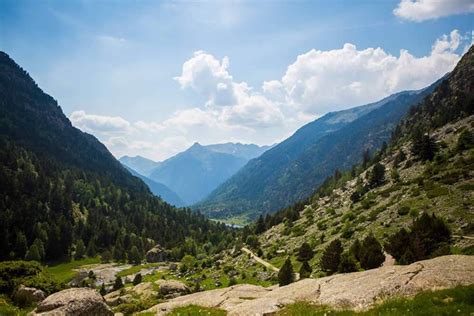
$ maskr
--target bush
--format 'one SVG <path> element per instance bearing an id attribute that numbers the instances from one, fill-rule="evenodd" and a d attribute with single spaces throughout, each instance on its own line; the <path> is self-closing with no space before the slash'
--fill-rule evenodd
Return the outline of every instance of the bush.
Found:
<path id="1" fill-rule="evenodd" d="M 117 276 L 114 283 L 113 288 L 114 291 L 120 289 L 124 287 L 121 277 Z"/>
<path id="2" fill-rule="evenodd" d="M 474 148 L 474 133 L 467 129 L 463 130 L 465 131 L 462 131 L 458 138 L 457 145 L 458 152 L 459 151 L 461 151 L 469 149 Z"/>
<path id="3" fill-rule="evenodd" d="M 397 210 L 398 215 L 402 216 L 407 215 L 410 211 L 410 207 L 408 206 L 401 206 L 398 210 L 398 212 Z"/>
<path id="4" fill-rule="evenodd" d="M 308 262 L 309 261 L 304 261 L 299 271 L 300 277 L 301 279 L 310 277 L 312 272 L 312 269 Z"/>
<path id="5" fill-rule="evenodd" d="M 32 261 L 29 262 L 25 261 L 6 261 L 4 262 L 0 262 L 0 293 L 11 295 L 14 290 L 20 285 L 22 284 L 28 287 L 34 287 L 42 290 L 49 294 L 61 290 L 62 286 L 47 273 L 44 270 L 39 263 Z"/>

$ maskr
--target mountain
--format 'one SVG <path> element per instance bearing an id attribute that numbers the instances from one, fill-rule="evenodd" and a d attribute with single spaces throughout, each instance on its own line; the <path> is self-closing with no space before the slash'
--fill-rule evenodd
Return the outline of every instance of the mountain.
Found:
<path id="1" fill-rule="evenodd" d="M 120 162 L 124 165 L 132 169 L 141 175 L 148 176 L 149 176 L 153 169 L 154 169 L 160 165 L 160 163 L 143 157 L 138 155 L 133 157 L 128 156 L 124 156 L 119 159 Z"/>
<path id="2" fill-rule="evenodd" d="M 160 165 L 152 171 L 149 177 L 155 181 L 165 184 L 182 198 L 186 205 L 190 205 L 203 199 L 214 189 L 238 171 L 242 166 L 246 164 L 249 158 L 253 158 L 259 155 L 267 149 L 267 146 L 260 147 L 256 145 L 247 145 L 236 143 L 230 143 L 209 145 L 203 146 L 197 142 L 185 151 L 174 156 L 160 163 Z"/>
<path id="3" fill-rule="evenodd" d="M 377 102 L 343 111 L 329 113 L 297 130 L 295 134 L 266 152 L 259 157 L 250 161 L 241 170 L 211 193 L 203 202 L 195 206 L 214 218 L 230 218 L 243 215 L 253 220 L 258 214 L 272 212 L 306 197 L 329 175 L 337 169 L 348 168 L 359 162 L 365 150 L 373 151 L 389 140 L 391 133 L 396 125 L 412 105 L 417 103 L 433 90 L 436 84 L 419 91 L 406 91 L 392 95 Z"/>
<path id="4" fill-rule="evenodd" d="M 98 254 L 103 254 L 116 260 L 140 260 L 148 249 L 158 243 L 172 251 L 175 260 L 187 253 L 185 242 L 200 244 L 209 243 L 207 250 L 214 251 L 218 242 L 221 247 L 228 232 L 225 226 L 209 221 L 200 214 L 186 210 L 178 210 L 153 195 L 142 181 L 128 172 L 96 138 L 73 127 L 54 99 L 42 91 L 28 74 L 22 69 L 4 52 L 0 52 L 0 236 L 0 260 L 29 258 L 33 260 L 50 262 L 69 258 L 73 255 L 81 259 L 85 248 L 88 256 L 94 257 Z"/>
<path id="5" fill-rule="evenodd" d="M 148 187 L 153 194 L 161 198 L 168 203 L 177 207 L 180 207 L 184 205 L 184 203 L 176 193 L 163 184 L 152 180 L 140 174 L 131 168 L 125 165 L 125 167 L 133 176 L 137 177 L 143 181 Z"/>

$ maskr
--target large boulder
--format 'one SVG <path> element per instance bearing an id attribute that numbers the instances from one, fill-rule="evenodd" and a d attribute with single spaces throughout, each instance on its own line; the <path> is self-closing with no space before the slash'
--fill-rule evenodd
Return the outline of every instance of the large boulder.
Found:
<path id="1" fill-rule="evenodd" d="M 146 254 L 146 261 L 150 263 L 159 262 L 163 262 L 167 260 L 167 256 L 166 252 L 160 245 L 156 245 L 156 246 L 149 250 Z"/>
<path id="2" fill-rule="evenodd" d="M 42 301 L 30 315 L 52 316 L 65 315 L 85 316 L 92 315 L 102 315 L 106 316 L 114 314 L 105 302 L 104 298 L 95 290 L 88 288 L 71 288 L 52 294 Z"/>
<path id="3" fill-rule="evenodd" d="M 184 284 L 184 283 L 174 280 L 159 280 L 155 283 L 159 285 L 159 290 L 162 295 L 166 296 L 175 295 L 173 296 L 179 295 L 188 294 L 190 291 L 189 287 Z"/>
<path id="4" fill-rule="evenodd" d="M 154 306 L 148 310 L 158 315 L 165 314 L 177 307 L 189 305 L 196 305 L 208 307 L 218 307 L 226 310 L 230 316 L 259 315 L 269 315 L 276 312 L 285 305 L 300 301 L 305 301 L 321 305 L 326 305 L 338 309 L 365 310 L 385 299 L 404 296 L 411 296 L 423 291 L 454 287 L 458 285 L 467 285 L 474 284 L 474 256 L 451 255 L 418 262 L 405 266 L 387 266 L 361 272 L 334 275 L 317 279 L 306 279 L 281 287 L 275 286 L 268 288 L 251 285 L 240 285 L 182 296 Z"/>
<path id="5" fill-rule="evenodd" d="M 42 290 L 31 287 L 27 287 L 23 285 L 19 285 L 21 286 L 14 292 L 13 299 L 17 304 L 22 305 L 27 305 L 27 306 L 35 304 L 44 300 L 46 296 L 44 292 Z"/>

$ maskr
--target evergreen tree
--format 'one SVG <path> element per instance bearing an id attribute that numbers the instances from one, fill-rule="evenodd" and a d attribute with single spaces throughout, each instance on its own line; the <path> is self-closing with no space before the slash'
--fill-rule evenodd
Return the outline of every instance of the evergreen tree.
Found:
<path id="1" fill-rule="evenodd" d="M 278 274 L 279 285 L 282 286 L 287 285 L 293 282 L 293 275 L 294 273 L 290 258 L 288 257 L 281 268 Z"/>
<path id="2" fill-rule="evenodd" d="M 110 262 L 112 259 L 112 255 L 110 251 L 108 250 L 106 250 L 102 252 L 101 257 L 101 262 L 106 263 Z"/>
<path id="3" fill-rule="evenodd" d="M 320 264 L 322 270 L 328 272 L 333 273 L 337 271 L 340 263 L 341 255 L 343 251 L 342 245 L 340 239 L 335 239 L 326 247 L 322 255 Z"/>
<path id="4" fill-rule="evenodd" d="M 301 262 L 309 261 L 313 258 L 314 254 L 314 252 L 308 243 L 304 242 L 303 242 L 298 252 L 297 260 Z"/>
<path id="5" fill-rule="evenodd" d="M 368 148 L 364 150 L 362 160 L 362 168 L 365 169 L 369 165 L 370 161 L 370 152 Z"/>
<path id="6" fill-rule="evenodd" d="M 133 281 L 133 285 L 137 285 L 141 283 L 142 281 L 142 277 L 141 273 L 137 273 L 134 278 Z"/>
<path id="7" fill-rule="evenodd" d="M 401 149 L 400 148 L 397 154 L 394 159 L 394 164 L 396 168 L 401 162 L 402 162 L 406 160 L 406 156 L 403 150 Z"/>
<path id="8" fill-rule="evenodd" d="M 341 273 L 346 273 L 353 272 L 357 271 L 357 264 L 355 259 L 352 255 L 352 254 L 348 252 L 344 252 L 341 256 L 341 259 L 338 267 L 338 271 Z"/>
<path id="9" fill-rule="evenodd" d="M 362 246 L 359 240 L 360 239 L 355 239 L 355 240 L 352 244 L 349 250 L 350 255 L 352 255 L 355 260 L 360 261 L 360 254 Z"/>
<path id="10" fill-rule="evenodd" d="M 20 258 L 24 258 L 28 248 L 27 241 L 25 234 L 22 232 L 17 232 L 15 244 L 15 255 Z"/>
<path id="11" fill-rule="evenodd" d="M 39 262 L 41 261 L 41 257 L 37 246 L 36 244 L 32 244 L 28 250 L 25 257 L 25 260 L 30 261 L 35 261 Z"/>
<path id="12" fill-rule="evenodd" d="M 369 185 L 372 189 L 373 188 L 377 187 L 383 184 L 385 180 L 385 166 L 382 164 L 378 162 L 373 167 L 371 172 L 370 173 L 369 181 Z"/>
<path id="13" fill-rule="evenodd" d="M 380 267 L 385 260 L 385 256 L 381 245 L 377 239 L 370 233 L 363 241 L 360 253 L 360 264 L 363 269 L 371 269 L 375 268 Z"/>
<path id="14" fill-rule="evenodd" d="M 436 154 L 437 148 L 436 144 L 433 138 L 432 138 L 427 134 L 423 133 L 421 129 L 416 129 L 413 135 L 412 153 L 420 159 L 423 160 L 432 160 Z"/>
<path id="15" fill-rule="evenodd" d="M 303 261 L 302 265 L 299 271 L 300 277 L 301 279 L 310 277 L 311 273 L 312 273 L 312 269 L 308 262 L 309 261 Z"/>
<path id="16" fill-rule="evenodd" d="M 91 238 L 88 243 L 87 250 L 86 248 L 86 253 L 88 257 L 95 257 L 97 253 L 96 244 L 95 238 Z"/>
<path id="17" fill-rule="evenodd" d="M 74 257 L 77 260 L 79 260 L 83 258 L 85 254 L 86 250 L 84 243 L 82 240 L 83 239 L 79 239 L 76 244 L 76 247 Z"/>
<path id="18" fill-rule="evenodd" d="M 114 283 L 113 288 L 114 291 L 124 287 L 122 280 L 120 276 L 117 276 Z"/>
<path id="19" fill-rule="evenodd" d="M 99 293 L 103 296 L 105 296 L 107 293 L 105 286 L 105 285 L 103 282 L 102 285 L 101 285 Z"/>
<path id="20" fill-rule="evenodd" d="M 142 258 L 138 249 L 136 246 L 132 246 L 132 247 L 128 255 L 128 259 L 130 263 L 138 264 L 141 263 Z"/>
<path id="21" fill-rule="evenodd" d="M 255 234 L 258 235 L 264 232 L 265 232 L 266 229 L 264 219 L 262 215 L 260 215 L 256 223 L 255 230 Z"/>
<path id="22" fill-rule="evenodd" d="M 460 152 L 461 151 L 469 149 L 474 148 L 474 134 L 471 130 L 466 129 L 461 132 L 461 133 L 458 138 L 457 144 L 457 148 Z"/>

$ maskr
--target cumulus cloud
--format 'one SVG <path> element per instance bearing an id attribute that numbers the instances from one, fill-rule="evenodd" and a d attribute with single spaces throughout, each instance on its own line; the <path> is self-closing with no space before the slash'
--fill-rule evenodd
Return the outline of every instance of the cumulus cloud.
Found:
<path id="1" fill-rule="evenodd" d="M 398 57 L 385 52 L 382 48 L 370 48 L 359 50 L 355 45 L 347 43 L 340 49 L 325 51 L 313 50 L 298 56 L 295 62 L 288 67 L 279 84 L 274 82 L 263 86 L 265 90 L 271 90 L 274 95 L 276 90 L 285 90 L 287 102 L 296 109 L 307 113 L 318 114 L 374 101 L 390 94 L 404 90 L 417 89 L 425 87 L 453 69 L 460 57 L 457 52 L 462 38 L 458 31 L 454 29 L 449 36 L 445 35 L 436 41 L 429 56 L 417 57 L 402 49 Z"/>
<path id="2" fill-rule="evenodd" d="M 435 19 L 446 16 L 474 12 L 474 2 L 471 0 L 401 0 L 396 9 L 393 10 L 394 14 L 400 18 L 418 22 L 431 19 Z"/>
<path id="3" fill-rule="evenodd" d="M 236 82 L 228 70 L 230 62 L 228 57 L 225 57 L 220 61 L 212 55 L 202 51 L 198 51 L 194 53 L 193 57 L 184 63 L 182 69 L 182 74 L 175 78 L 179 83 L 183 89 L 190 88 L 197 92 L 207 100 L 205 104 L 207 113 L 196 113 L 198 118 L 208 117 L 213 117 L 213 119 L 229 125 L 236 125 L 253 128 L 258 127 L 264 128 L 279 125 L 283 122 L 283 114 L 277 105 L 261 93 L 256 93 L 246 82 Z"/>
<path id="4" fill-rule="evenodd" d="M 129 122 L 122 118 L 121 117 L 103 116 L 85 113 L 85 111 L 75 111 L 69 117 L 72 123 L 77 127 L 87 132 L 100 132 L 109 133 L 126 132 L 129 130 L 130 126 Z"/>

